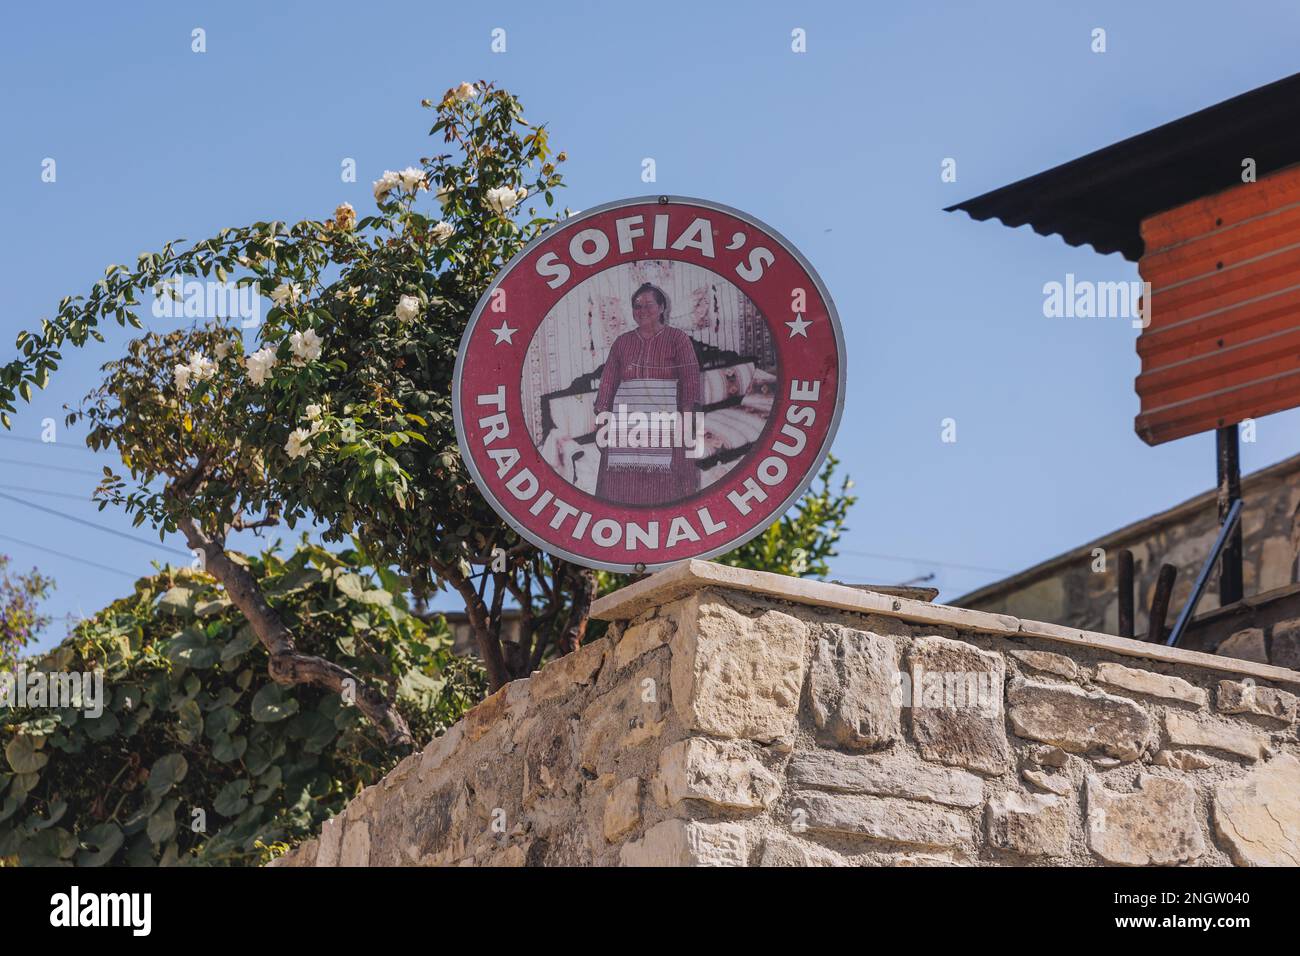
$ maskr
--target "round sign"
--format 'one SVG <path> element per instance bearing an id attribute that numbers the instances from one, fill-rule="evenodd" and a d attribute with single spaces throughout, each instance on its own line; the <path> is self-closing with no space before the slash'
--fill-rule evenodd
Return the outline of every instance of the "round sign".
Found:
<path id="1" fill-rule="evenodd" d="M 453 385 L 453 408 L 461 453 L 482 493 L 509 525 L 543 550 L 587 567 L 640 572 L 725 553 L 762 532 L 802 495 L 819 471 L 837 429 L 845 388 L 845 355 L 838 317 L 825 287 L 806 259 L 774 230 L 735 209 L 703 200 L 662 196 L 622 200 L 588 210 L 537 237 L 503 268 L 477 305 L 462 340 Z"/>

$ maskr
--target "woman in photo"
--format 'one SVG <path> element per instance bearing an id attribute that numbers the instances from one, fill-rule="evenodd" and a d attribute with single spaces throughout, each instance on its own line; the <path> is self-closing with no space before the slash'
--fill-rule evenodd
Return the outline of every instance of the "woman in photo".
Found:
<path id="1" fill-rule="evenodd" d="M 700 371 L 691 337 L 667 324 L 670 303 L 661 288 L 646 282 L 633 293 L 631 301 L 636 328 L 617 337 L 602 369 L 595 413 L 625 414 L 674 412 L 681 414 L 699 411 Z M 659 505 L 682 499 L 700 490 L 700 472 L 695 459 L 688 458 L 682 441 L 674 447 L 620 447 L 616 441 L 603 448 L 595 496 L 604 500 L 634 505 Z"/>

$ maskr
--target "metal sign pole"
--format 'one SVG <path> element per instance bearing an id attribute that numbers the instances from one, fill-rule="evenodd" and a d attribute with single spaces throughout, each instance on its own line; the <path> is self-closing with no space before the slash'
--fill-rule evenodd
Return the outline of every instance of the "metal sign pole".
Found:
<path id="1" fill-rule="evenodd" d="M 1218 515 L 1221 526 L 1225 524 L 1233 503 L 1241 499 L 1241 480 L 1238 437 L 1238 426 L 1234 424 L 1216 429 L 1218 489 Z M 1243 548 L 1241 527 L 1239 523 L 1231 533 L 1223 551 L 1219 585 L 1220 607 L 1239 602 L 1244 597 L 1243 578 Z"/>

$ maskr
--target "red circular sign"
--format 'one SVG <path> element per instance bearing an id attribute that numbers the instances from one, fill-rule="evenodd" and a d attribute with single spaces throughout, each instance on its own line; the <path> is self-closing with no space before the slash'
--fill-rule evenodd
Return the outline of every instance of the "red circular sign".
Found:
<path id="1" fill-rule="evenodd" d="M 648 197 L 605 204 L 568 220 L 534 240 L 504 267 L 477 305 L 463 338 L 454 375 L 453 406 L 461 452 L 483 494 L 507 523 L 540 549 L 586 566 L 619 571 L 647 570 L 724 553 L 765 530 L 805 491 L 822 466 L 838 424 L 845 388 L 843 340 L 835 308 L 814 269 L 780 234 L 739 211 L 707 201 L 677 197 Z"/>

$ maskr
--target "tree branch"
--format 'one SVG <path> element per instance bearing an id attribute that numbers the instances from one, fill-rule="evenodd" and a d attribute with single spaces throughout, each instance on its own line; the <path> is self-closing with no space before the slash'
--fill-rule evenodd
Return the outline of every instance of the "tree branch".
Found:
<path id="1" fill-rule="evenodd" d="M 498 633 L 494 634 L 489 625 L 487 608 L 479 594 L 475 590 L 471 580 L 454 569 L 439 562 L 433 562 L 432 567 L 440 578 L 452 584 L 461 595 L 466 605 L 466 612 L 488 676 L 490 692 L 495 692 L 511 680 L 505 663 Z"/>
<path id="2" fill-rule="evenodd" d="M 413 744 L 409 728 L 403 718 L 379 691 L 362 682 L 346 668 L 316 656 L 300 653 L 296 648 L 292 634 L 266 599 L 251 573 L 228 556 L 223 547 L 199 529 L 194 519 L 186 517 L 176 523 L 191 548 L 204 554 L 204 568 L 222 584 L 231 600 L 242 613 L 269 654 L 268 672 L 275 682 L 284 685 L 308 685 L 320 687 L 342 695 L 350 687 L 355 694 L 356 705 L 381 732 L 387 745 L 396 748 L 408 748 Z"/>

